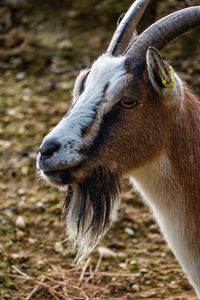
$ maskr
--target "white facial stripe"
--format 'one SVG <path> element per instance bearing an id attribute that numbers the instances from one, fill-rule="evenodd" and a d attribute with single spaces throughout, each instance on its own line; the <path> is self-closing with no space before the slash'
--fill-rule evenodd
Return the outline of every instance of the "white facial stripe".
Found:
<path id="1" fill-rule="evenodd" d="M 120 77 L 124 75 L 126 70 L 125 69 L 124 63 L 125 61 L 125 57 L 113 57 L 105 54 L 98 58 L 98 59 L 93 65 L 91 70 L 87 78 L 86 83 L 86 88 L 90 90 L 90 89 L 94 89 L 97 91 L 101 89 L 102 91 L 105 87 L 109 82 L 110 84 L 114 82 Z"/>
<path id="2" fill-rule="evenodd" d="M 60 161 L 68 163 L 73 163 L 82 159 L 82 157 L 79 150 L 86 142 L 88 146 L 88 141 L 93 139 L 87 137 L 87 141 L 82 137 L 81 131 L 88 126 L 90 126 L 94 118 L 98 117 L 111 108 L 117 94 L 123 86 L 121 79 L 118 84 L 118 79 L 122 77 L 126 72 L 125 65 L 124 66 L 125 58 L 123 57 L 114 57 L 104 54 L 94 63 L 87 77 L 85 84 L 85 88 L 81 95 L 74 101 L 70 111 L 46 137 L 44 141 L 50 139 L 57 140 L 61 145 L 58 155 Z M 79 83 L 75 84 L 74 96 L 77 97 L 77 93 L 76 89 L 79 89 L 80 85 L 80 79 L 84 80 L 85 72 L 80 74 L 78 79 Z M 109 96 L 105 100 L 104 94 L 106 86 L 109 86 L 110 91 Z M 97 132 L 100 125 L 99 119 L 95 124 L 95 131 Z M 56 159 L 54 158 L 54 164 Z"/>
<path id="3" fill-rule="evenodd" d="M 67 117 L 62 119 L 60 123 L 53 129 L 49 135 L 56 137 L 60 141 L 66 138 L 69 139 L 69 137 L 74 138 L 79 140 L 80 138 L 81 129 L 86 126 L 90 124 L 94 116 L 96 106 L 101 102 L 104 89 L 107 84 L 114 87 L 110 93 L 110 96 L 108 100 L 112 101 L 117 92 L 119 92 L 122 87 L 121 81 L 119 79 L 119 88 L 117 88 L 117 83 L 115 86 L 116 81 L 120 78 L 125 74 L 125 68 L 124 64 L 125 58 L 121 57 L 116 58 L 107 55 L 103 55 L 94 63 L 90 72 L 86 80 L 84 92 L 80 96 L 74 104 L 73 108 L 67 116 Z M 80 77 L 84 76 L 82 73 Z"/>
<path id="4" fill-rule="evenodd" d="M 71 112 L 78 119 L 82 119 L 82 123 L 83 127 L 89 125 L 93 118 L 96 110 L 101 102 L 103 105 L 101 106 L 104 112 L 107 112 L 112 106 L 114 101 L 118 100 L 117 93 L 120 93 L 120 91 L 123 87 L 123 80 L 121 79 L 126 72 L 124 64 L 125 58 L 123 57 L 114 57 L 104 54 L 94 63 L 87 77 L 85 84 L 85 89 L 76 102 Z M 106 85 L 109 85 L 110 94 L 108 95 L 109 96 L 103 99 L 103 93 Z M 80 74 L 83 79 L 86 74 Z"/>

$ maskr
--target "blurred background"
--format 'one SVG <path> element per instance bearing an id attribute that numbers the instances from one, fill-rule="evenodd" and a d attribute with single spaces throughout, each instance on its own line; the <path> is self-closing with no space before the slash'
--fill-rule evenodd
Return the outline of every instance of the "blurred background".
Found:
<path id="1" fill-rule="evenodd" d="M 173 255 L 166 245 L 151 215 L 134 189 L 130 189 L 126 180 L 122 182 L 121 205 L 118 220 L 101 243 L 83 266 L 77 268 L 72 264 L 74 253 L 68 254 L 68 246 L 66 242 L 60 244 L 66 237 L 65 230 L 60 218 L 62 206 L 65 195 L 65 191 L 44 184 L 37 179 L 35 161 L 39 146 L 43 138 L 66 112 L 70 104 L 74 80 L 81 69 L 91 64 L 106 48 L 115 29 L 118 17 L 132 4 L 132 0 L 80 0 L 56 0 L 34 0 L 0 0 L 0 7 L 0 300 L 42 299 L 138 299 L 196 299 L 191 287 L 179 267 Z M 200 94 L 200 39 L 199 30 L 194 30 L 167 47 L 162 53 L 171 63 L 189 85 L 195 94 Z M 156 20 L 169 13 L 186 7 L 199 4 L 199 0 L 172 1 L 151 0 L 138 29 L 139 32 Z"/>

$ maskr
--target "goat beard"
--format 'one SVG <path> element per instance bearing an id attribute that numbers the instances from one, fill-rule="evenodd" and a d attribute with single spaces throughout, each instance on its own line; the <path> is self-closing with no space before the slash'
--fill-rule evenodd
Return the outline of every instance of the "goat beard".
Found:
<path id="1" fill-rule="evenodd" d="M 63 209 L 63 217 L 67 227 L 68 236 L 73 248 L 77 254 L 75 260 L 78 264 L 86 258 L 96 245 L 102 238 L 110 227 L 113 221 L 115 220 L 119 204 L 119 198 L 120 186 L 118 172 L 108 170 L 107 168 L 101 166 L 93 170 L 81 184 L 77 185 L 69 185 L 67 195 Z"/>

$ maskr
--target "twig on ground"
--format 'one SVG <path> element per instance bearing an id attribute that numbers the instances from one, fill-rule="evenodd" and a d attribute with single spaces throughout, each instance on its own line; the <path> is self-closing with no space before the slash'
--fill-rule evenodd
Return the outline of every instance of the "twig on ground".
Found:
<path id="1" fill-rule="evenodd" d="M 37 291 L 40 286 L 38 283 L 31 292 L 25 299 L 26 300 L 30 300 L 32 297 Z"/>
<path id="2" fill-rule="evenodd" d="M 87 269 L 91 261 L 91 260 L 90 256 L 85 263 L 82 269 L 82 270 L 81 274 L 79 278 L 79 280 L 81 283 L 85 275 Z"/>
<path id="3" fill-rule="evenodd" d="M 23 272 L 20 270 L 14 265 L 12 265 L 12 268 L 18 273 L 22 276 L 26 278 L 26 279 L 33 280 L 33 278 L 29 276 L 29 275 L 24 272 Z"/>

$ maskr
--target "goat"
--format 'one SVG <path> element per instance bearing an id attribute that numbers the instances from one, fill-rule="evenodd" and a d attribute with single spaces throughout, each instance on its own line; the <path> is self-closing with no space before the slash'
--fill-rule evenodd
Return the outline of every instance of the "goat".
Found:
<path id="1" fill-rule="evenodd" d="M 82 71 L 76 80 L 72 105 L 68 112 L 58 124 L 44 139 L 40 148 L 37 160 L 37 166 L 43 178 L 55 184 L 68 186 L 67 198 L 64 207 L 64 216 L 70 238 L 78 252 L 78 261 L 82 260 L 95 246 L 109 228 L 115 218 L 119 204 L 119 179 L 123 176 L 128 176 L 151 208 L 164 236 L 200 298 L 200 104 L 180 78 L 169 63 L 162 59 L 159 50 L 183 33 L 200 25 L 200 6 L 189 7 L 173 13 L 153 24 L 137 37 L 135 29 L 149 1 L 145 0 L 136 0 L 120 22 L 106 52 L 96 60 L 90 68 Z"/>

